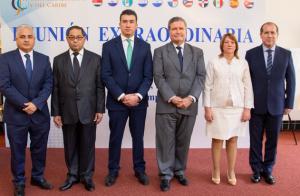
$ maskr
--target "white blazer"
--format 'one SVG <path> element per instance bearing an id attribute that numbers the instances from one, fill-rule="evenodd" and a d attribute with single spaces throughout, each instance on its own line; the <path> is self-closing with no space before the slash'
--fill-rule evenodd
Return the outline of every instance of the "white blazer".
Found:
<path id="1" fill-rule="evenodd" d="M 223 57 L 220 58 L 218 57 L 213 60 L 208 62 L 207 68 L 207 72 L 205 84 L 205 88 L 203 98 L 203 105 L 206 107 L 226 107 L 226 103 L 230 97 L 234 107 L 253 108 L 254 106 L 253 92 L 251 79 L 248 64 L 246 60 L 242 59 L 233 58 L 230 64 L 228 64 L 226 59 Z"/>

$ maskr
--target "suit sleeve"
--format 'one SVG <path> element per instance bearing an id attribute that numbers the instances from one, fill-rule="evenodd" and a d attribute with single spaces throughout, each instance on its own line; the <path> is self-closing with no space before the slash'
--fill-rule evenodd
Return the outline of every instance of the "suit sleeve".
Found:
<path id="1" fill-rule="evenodd" d="M 159 48 L 154 50 L 153 65 L 154 81 L 157 88 L 160 94 L 165 102 L 168 102 L 171 97 L 176 96 L 176 95 L 169 85 L 166 80 L 163 66 L 164 66 L 163 56 L 161 48 Z"/>
<path id="2" fill-rule="evenodd" d="M 197 100 L 198 99 L 201 93 L 204 89 L 205 80 L 206 74 L 205 66 L 203 53 L 202 50 L 198 49 L 197 50 L 196 54 L 197 58 L 196 71 L 196 75 L 193 83 L 192 86 L 190 93 L 190 95 L 194 96 Z"/>
<path id="3" fill-rule="evenodd" d="M 0 55 L 0 90 L 2 93 L 6 98 L 8 102 L 14 105 L 20 109 L 23 109 L 24 107 L 24 103 L 27 103 L 29 100 L 25 97 L 12 85 L 10 77 L 11 77 L 10 72 L 9 63 L 6 55 Z"/>
<path id="4" fill-rule="evenodd" d="M 295 93 L 295 88 L 296 84 L 295 73 L 291 52 L 289 52 L 289 57 L 288 55 L 289 61 L 288 59 L 288 64 L 286 72 L 286 77 L 285 75 L 286 81 L 286 89 L 285 108 L 293 109 Z"/>
<path id="5" fill-rule="evenodd" d="M 152 58 L 151 49 L 149 44 L 147 44 L 147 54 L 145 58 L 144 64 L 143 81 L 140 86 L 137 93 L 139 93 L 144 97 L 146 96 L 150 88 L 153 81 L 153 63 Z"/>
<path id="6" fill-rule="evenodd" d="M 52 91 L 53 83 L 53 78 L 52 71 L 49 58 L 48 56 L 46 59 L 46 66 L 44 76 L 43 86 L 41 90 L 39 92 L 37 97 L 32 100 L 32 104 L 33 102 L 39 110 L 43 110 L 41 109 L 47 104 L 47 100 L 49 97 Z"/>
<path id="7" fill-rule="evenodd" d="M 96 85 L 97 103 L 97 110 L 96 108 L 97 113 L 105 113 L 105 88 L 103 83 L 101 79 L 101 58 L 100 55 L 97 61 L 97 74 L 96 79 L 97 77 Z"/>
<path id="8" fill-rule="evenodd" d="M 54 116 L 60 116 L 59 100 L 59 84 L 58 80 L 59 76 L 58 67 L 58 61 L 56 56 L 53 61 L 53 88 L 51 98 L 51 115 Z"/>
<path id="9" fill-rule="evenodd" d="M 111 64 L 109 46 L 106 44 L 103 45 L 102 57 L 101 76 L 102 80 L 109 92 L 113 97 L 113 98 L 117 100 L 119 96 L 123 93 L 124 93 L 123 91 L 116 82 L 112 74 L 112 66 Z"/>

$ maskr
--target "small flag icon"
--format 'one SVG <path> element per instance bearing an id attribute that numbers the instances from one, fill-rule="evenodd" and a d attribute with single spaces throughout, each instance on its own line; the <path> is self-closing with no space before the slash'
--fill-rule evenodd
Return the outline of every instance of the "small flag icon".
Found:
<path id="1" fill-rule="evenodd" d="M 186 7 L 191 7 L 193 4 L 193 0 L 183 0 L 183 5 Z"/>
<path id="2" fill-rule="evenodd" d="M 173 7 L 177 7 L 178 3 L 178 0 L 168 0 L 168 4 L 169 6 L 175 8 Z"/>
<path id="3" fill-rule="evenodd" d="M 101 6 L 103 2 L 103 0 L 92 0 L 93 5 L 97 7 Z"/>
<path id="4" fill-rule="evenodd" d="M 133 0 L 122 0 L 122 4 L 126 7 L 130 7 L 133 3 Z"/>
<path id="5" fill-rule="evenodd" d="M 214 0 L 213 3 L 216 8 L 221 8 L 223 5 L 223 0 Z"/>
<path id="6" fill-rule="evenodd" d="M 138 3 L 138 4 L 140 7 L 144 7 L 147 6 L 148 2 L 148 0 L 139 0 Z"/>
<path id="7" fill-rule="evenodd" d="M 245 0 L 244 2 L 244 6 L 249 9 L 253 8 L 254 4 L 254 1 L 252 0 Z"/>
<path id="8" fill-rule="evenodd" d="M 113 7 L 117 5 L 119 1 L 117 0 L 108 0 L 108 4 Z"/>
<path id="9" fill-rule="evenodd" d="M 198 2 L 199 6 L 203 8 L 207 7 L 209 3 L 208 0 L 198 0 Z"/>
<path id="10" fill-rule="evenodd" d="M 237 0 L 230 0 L 230 7 L 235 8 L 237 8 L 239 5 L 239 1 Z"/>
<path id="11" fill-rule="evenodd" d="M 162 0 L 153 0 L 152 5 L 155 7 L 160 7 L 162 4 Z"/>

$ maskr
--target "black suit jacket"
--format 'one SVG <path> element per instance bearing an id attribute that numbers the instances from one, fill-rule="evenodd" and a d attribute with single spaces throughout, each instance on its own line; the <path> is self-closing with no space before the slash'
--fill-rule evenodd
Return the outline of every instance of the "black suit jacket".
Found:
<path id="1" fill-rule="evenodd" d="M 100 77 L 100 71 L 101 57 L 94 53 L 84 49 L 84 52 L 79 75 L 78 79 L 76 82 L 74 75 L 71 59 L 69 52 L 69 50 L 55 57 L 53 62 L 54 84 L 51 103 L 51 116 L 61 116 L 63 124 L 73 124 L 78 122 L 79 119 L 82 124 L 92 123 L 96 113 L 105 113 L 105 90 Z"/>

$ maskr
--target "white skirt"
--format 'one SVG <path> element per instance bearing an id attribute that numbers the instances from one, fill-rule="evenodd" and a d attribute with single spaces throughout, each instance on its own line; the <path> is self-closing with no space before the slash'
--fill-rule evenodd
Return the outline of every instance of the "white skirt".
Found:
<path id="1" fill-rule="evenodd" d="M 230 107 L 228 108 L 212 108 L 213 117 L 213 121 L 211 122 L 206 122 L 206 134 L 207 136 L 215 139 L 226 140 L 236 136 L 245 136 L 247 131 L 249 130 L 249 121 L 245 122 L 242 122 L 241 119 L 243 111 L 243 108 L 236 108 Z"/>

